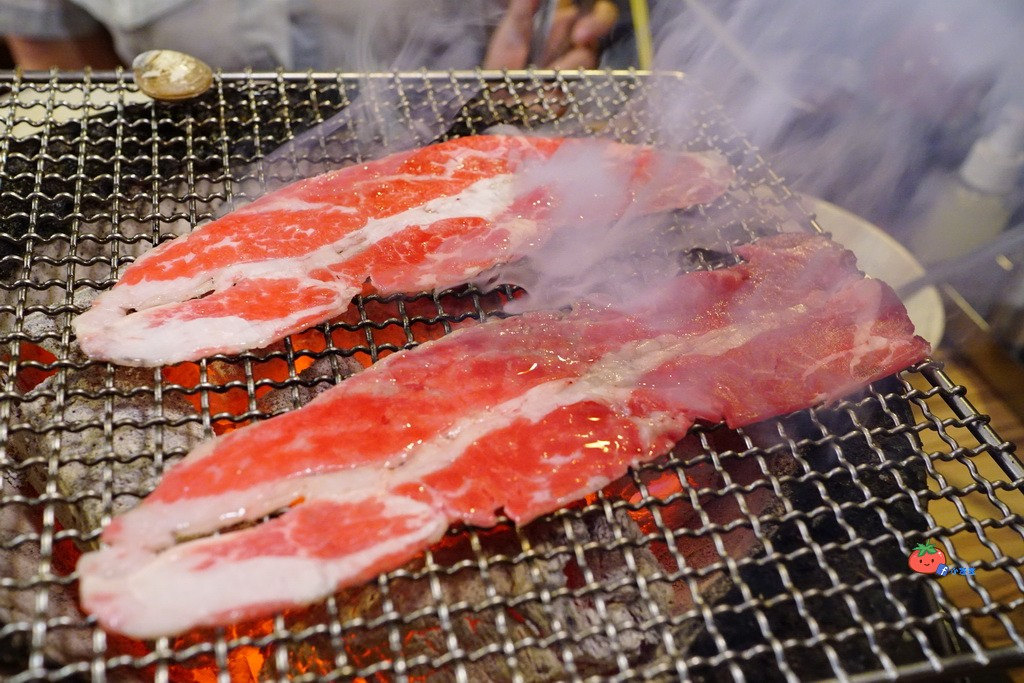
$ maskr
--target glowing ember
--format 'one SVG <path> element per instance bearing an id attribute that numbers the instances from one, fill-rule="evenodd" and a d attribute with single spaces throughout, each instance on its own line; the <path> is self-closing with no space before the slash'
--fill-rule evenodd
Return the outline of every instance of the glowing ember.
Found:
<path id="1" fill-rule="evenodd" d="M 22 341 L 19 346 L 15 384 L 18 391 L 23 392 L 30 391 L 56 372 L 56 370 L 39 367 L 34 365 L 50 365 L 57 360 L 56 356 L 37 344 L 26 341 Z M 10 354 L 4 353 L 0 355 L 0 363 L 7 364 L 10 360 Z"/>
<path id="2" fill-rule="evenodd" d="M 480 297 L 479 309 L 472 296 L 453 297 L 445 304 L 443 315 L 434 299 L 423 297 L 407 300 L 365 300 L 361 311 L 354 307 L 327 323 L 332 349 L 356 349 L 352 357 L 365 368 L 372 364 L 374 354 L 379 358 L 399 350 L 441 337 L 448 331 L 476 323 L 481 310 L 491 311 L 500 308 L 506 297 L 496 292 Z M 257 360 L 211 360 L 206 363 L 205 383 L 201 381 L 201 365 L 188 362 L 162 368 L 164 381 L 181 386 L 182 394 L 197 412 L 202 412 L 205 401 L 211 415 L 228 415 L 236 418 L 254 409 L 250 402 L 250 390 L 254 399 L 261 398 L 273 390 L 274 386 L 293 378 L 287 360 L 290 353 L 296 376 L 314 364 L 316 356 L 328 350 L 328 342 L 323 329 L 314 328 L 294 335 L 263 350 L 269 357 Z M 249 421 L 222 417 L 212 421 L 213 432 L 222 434 L 245 426 Z M 403 325 L 403 318 L 411 321 Z"/>

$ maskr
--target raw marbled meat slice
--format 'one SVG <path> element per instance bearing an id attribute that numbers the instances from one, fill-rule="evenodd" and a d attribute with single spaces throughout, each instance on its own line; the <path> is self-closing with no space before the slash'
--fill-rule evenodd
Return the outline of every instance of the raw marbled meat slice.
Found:
<path id="1" fill-rule="evenodd" d="M 206 442 L 168 472 L 157 489 L 136 508 L 113 521 L 103 533 L 104 549 L 84 556 L 79 565 L 83 605 L 109 629 L 140 637 L 172 634 L 199 625 L 223 623 L 314 600 L 402 563 L 439 538 L 451 522 L 492 525 L 499 509 L 521 524 L 604 486 L 635 464 L 666 452 L 697 419 L 728 422 L 733 427 L 830 400 L 912 364 L 928 352 L 890 288 L 857 272 L 852 254 L 820 236 L 781 235 L 736 249 L 747 260 L 733 268 L 680 275 L 663 292 L 630 305 L 630 314 L 583 304 L 570 313 L 536 312 L 470 327 L 382 360 L 298 410 Z M 202 536 L 276 513 L 276 518 L 209 538 Z"/>
<path id="2" fill-rule="evenodd" d="M 343 312 L 368 281 L 381 293 L 411 292 L 458 285 L 493 266 L 519 258 L 543 242 L 562 219 L 550 207 L 559 201 L 558 191 L 531 181 L 529 176 L 553 173 L 542 164 L 565 156 L 568 162 L 606 169 L 609 187 L 623 188 L 618 199 L 605 200 L 602 212 L 622 212 L 635 203 L 638 211 L 656 212 L 710 201 L 725 191 L 734 176 L 731 167 L 715 153 L 666 152 L 604 140 L 503 136 L 461 138 L 327 173 L 280 189 L 189 234 L 149 251 L 128 268 L 113 289 L 103 294 L 73 323 L 80 346 L 91 357 L 132 365 L 160 365 L 263 346 Z"/>

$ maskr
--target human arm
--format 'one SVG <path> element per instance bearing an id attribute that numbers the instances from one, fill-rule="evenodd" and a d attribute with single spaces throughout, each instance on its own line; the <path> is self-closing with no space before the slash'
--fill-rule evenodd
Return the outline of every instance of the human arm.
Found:
<path id="1" fill-rule="evenodd" d="M 600 55 L 600 41 L 610 32 L 618 17 L 618 9 L 612 0 L 597 0 L 587 12 L 570 0 L 559 0 L 552 19 L 549 35 L 536 65 L 546 68 L 562 69 L 591 68 L 597 66 Z M 542 0 L 510 0 L 505 14 L 491 37 L 483 64 L 484 69 L 524 69 L 530 62 L 530 50 L 534 27 L 534 17 Z"/>

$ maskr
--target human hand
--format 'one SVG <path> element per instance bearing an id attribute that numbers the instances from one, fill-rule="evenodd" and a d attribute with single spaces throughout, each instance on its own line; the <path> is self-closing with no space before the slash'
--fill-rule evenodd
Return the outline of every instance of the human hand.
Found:
<path id="1" fill-rule="evenodd" d="M 593 68 L 597 66 L 601 39 L 611 31 L 618 17 L 618 10 L 613 0 L 597 0 L 589 11 L 584 12 L 571 0 L 558 0 L 547 39 L 536 65 L 544 68 L 559 69 Z M 534 16 L 542 0 L 510 0 L 506 12 L 491 38 L 483 64 L 484 69 L 520 69 L 528 66 L 534 25 Z"/>

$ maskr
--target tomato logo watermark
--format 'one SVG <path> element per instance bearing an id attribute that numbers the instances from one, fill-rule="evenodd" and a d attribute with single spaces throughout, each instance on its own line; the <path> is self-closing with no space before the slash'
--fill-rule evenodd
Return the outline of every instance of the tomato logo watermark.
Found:
<path id="1" fill-rule="evenodd" d="M 945 565 L 946 558 L 943 551 L 938 549 L 931 543 L 923 544 L 919 543 L 914 548 L 909 557 L 908 564 L 909 568 L 917 573 L 931 574 L 935 573 L 940 565 Z"/>
<path id="2" fill-rule="evenodd" d="M 908 559 L 908 565 L 910 569 L 918 573 L 927 574 L 934 574 L 939 577 L 950 575 L 974 575 L 975 567 L 952 567 L 946 564 L 945 553 L 930 542 L 917 544 L 912 551 Z"/>

